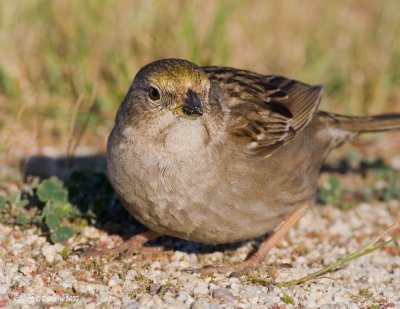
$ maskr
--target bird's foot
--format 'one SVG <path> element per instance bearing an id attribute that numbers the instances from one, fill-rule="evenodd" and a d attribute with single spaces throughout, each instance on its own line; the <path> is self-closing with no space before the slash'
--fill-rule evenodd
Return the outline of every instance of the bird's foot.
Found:
<path id="1" fill-rule="evenodd" d="M 152 231 L 147 232 L 141 233 L 133 236 L 120 245 L 114 248 L 101 250 L 89 249 L 83 252 L 81 256 L 85 257 L 108 256 L 123 258 L 128 258 L 138 254 L 150 255 L 155 254 L 162 251 L 162 247 L 144 247 L 145 243 L 162 235 Z"/>

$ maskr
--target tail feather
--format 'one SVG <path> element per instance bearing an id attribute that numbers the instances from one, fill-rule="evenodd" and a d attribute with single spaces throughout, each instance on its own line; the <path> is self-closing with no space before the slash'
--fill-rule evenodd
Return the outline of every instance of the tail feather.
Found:
<path id="1" fill-rule="evenodd" d="M 376 132 L 394 130 L 400 130 L 400 113 L 383 114 L 371 116 L 347 116 L 324 112 L 321 112 L 321 116 L 331 124 L 335 127 L 349 132 L 358 133 Z"/>

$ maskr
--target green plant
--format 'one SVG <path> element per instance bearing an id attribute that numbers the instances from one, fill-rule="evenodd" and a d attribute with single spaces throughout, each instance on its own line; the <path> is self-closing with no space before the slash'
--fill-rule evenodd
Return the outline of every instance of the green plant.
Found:
<path id="1" fill-rule="evenodd" d="M 343 188 L 338 177 L 336 176 L 331 176 L 318 191 L 318 202 L 323 204 L 327 204 L 336 206 L 342 210 L 347 210 L 358 202 L 360 198 L 359 193 L 355 191 L 355 193 L 347 188 Z"/>
<path id="2" fill-rule="evenodd" d="M 26 228 L 32 225 L 36 225 L 49 232 L 50 240 L 55 243 L 58 242 L 63 242 L 74 235 L 74 230 L 66 223 L 72 219 L 82 215 L 80 211 L 68 201 L 68 192 L 61 181 L 55 177 L 52 178 L 45 180 L 39 184 L 36 180 L 28 184 L 24 184 L 21 191 L 11 193 L 8 198 L 0 197 L 0 210 L 2 222 L 21 226 L 21 228 Z M 40 201 L 45 205 L 42 208 Z"/>
<path id="3" fill-rule="evenodd" d="M 36 225 L 49 235 L 50 240 L 54 243 L 63 242 L 70 238 L 75 234 L 74 230 L 78 230 L 82 227 L 98 222 L 98 220 L 118 220 L 122 217 L 126 217 L 126 211 L 122 207 L 116 207 L 110 212 L 107 211 L 107 207 L 112 204 L 115 198 L 113 191 L 105 175 L 101 173 L 91 173 L 87 174 L 80 172 L 75 172 L 65 184 L 56 177 L 52 177 L 41 182 L 37 179 L 31 179 L 25 183 L 21 184 L 19 191 L 6 194 L 0 197 L 0 223 L 19 225 L 23 229 Z M 68 253 L 64 254 L 67 258 Z M 116 215 L 118 219 L 114 218 Z"/>
<path id="4" fill-rule="evenodd" d="M 382 189 L 382 199 L 386 202 L 390 200 L 393 200 L 400 199 L 400 178 L 399 173 L 391 169 L 387 169 L 382 171 L 378 174 L 378 179 L 382 179 L 385 180 L 387 185 Z"/>
<path id="5" fill-rule="evenodd" d="M 24 207 L 30 203 L 23 194 L 22 192 L 12 192 L 8 198 L 1 196 L 0 199 L 0 204 L 1 222 L 8 223 L 13 223 L 19 225 L 23 227 L 29 223 L 30 223 L 30 219 L 26 214 Z"/>
<path id="6" fill-rule="evenodd" d="M 286 294 L 284 294 L 282 298 L 281 296 L 281 299 L 284 303 L 294 305 L 295 303 L 292 297 Z"/>
<path id="7" fill-rule="evenodd" d="M 68 192 L 59 179 L 52 177 L 52 178 L 45 180 L 38 186 L 36 194 L 41 202 L 46 203 L 42 211 L 40 218 L 50 231 L 50 239 L 54 242 L 63 242 L 74 235 L 74 230 L 69 226 L 62 224 L 63 219 L 68 218 L 74 215 L 79 215 L 79 210 L 68 202 Z"/>
<path id="8" fill-rule="evenodd" d="M 163 298 L 164 297 L 166 292 L 173 287 L 173 284 L 170 282 L 168 282 L 162 285 L 161 286 L 159 293 L 160 298 Z"/>
<path id="9" fill-rule="evenodd" d="M 329 179 L 320 190 L 319 193 L 319 197 L 320 201 L 324 204 L 332 204 L 334 205 L 339 203 L 341 199 L 340 188 L 340 184 L 338 178 L 334 176 L 333 176 L 329 178 Z"/>
<path id="10" fill-rule="evenodd" d="M 150 286 L 153 282 L 154 281 L 142 274 L 139 274 L 134 277 L 134 281 L 138 284 L 138 292 L 143 292 L 148 290 Z"/>

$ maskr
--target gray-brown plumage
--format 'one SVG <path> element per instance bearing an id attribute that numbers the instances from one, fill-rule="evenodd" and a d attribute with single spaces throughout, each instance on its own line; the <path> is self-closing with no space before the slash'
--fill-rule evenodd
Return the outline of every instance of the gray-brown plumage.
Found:
<path id="1" fill-rule="evenodd" d="M 273 229 L 289 214 L 299 208 L 313 203 L 316 191 L 320 167 L 331 150 L 361 132 L 382 131 L 400 128 L 400 114 L 384 115 L 369 117 L 350 117 L 317 111 L 322 96 L 322 87 L 309 85 L 279 76 L 268 76 L 233 68 L 215 67 L 199 67 L 187 61 L 178 59 L 165 59 L 151 63 L 139 71 L 118 111 L 114 128 L 109 138 L 107 154 L 108 169 L 110 180 L 121 201 L 134 217 L 153 231 L 185 239 L 214 244 L 227 243 L 259 236 Z"/>

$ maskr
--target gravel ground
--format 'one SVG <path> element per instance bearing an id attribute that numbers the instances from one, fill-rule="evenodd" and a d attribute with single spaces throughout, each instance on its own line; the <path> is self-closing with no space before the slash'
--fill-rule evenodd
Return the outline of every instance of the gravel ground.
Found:
<path id="1" fill-rule="evenodd" d="M 39 307 L 110 308 L 124 306 L 128 308 L 189 308 L 196 309 L 219 308 L 292 308 L 296 307 L 315 308 L 382 308 L 400 307 L 400 246 L 391 245 L 357 260 L 338 270 L 298 286 L 284 288 L 251 283 L 251 277 L 269 280 L 273 277 L 278 282 L 301 277 L 359 248 L 374 239 L 390 225 L 400 220 L 400 202 L 395 201 L 390 203 L 362 204 L 347 211 L 342 211 L 332 206 L 320 206 L 312 209 L 277 247 L 273 249 L 262 267 L 250 275 L 235 274 L 203 276 L 187 272 L 188 267 L 200 267 L 208 264 L 226 262 L 230 263 L 241 260 L 260 240 L 245 242 L 236 247 L 216 248 L 168 238 L 161 239 L 161 244 L 176 248 L 151 256 L 135 256 L 128 260 L 84 259 L 73 253 L 68 254 L 69 248 L 75 248 L 83 244 L 96 244 L 103 247 L 111 247 L 122 240 L 119 236 L 110 235 L 93 227 L 85 227 L 80 234 L 63 245 L 52 245 L 35 229 L 22 231 L 17 227 L 0 225 L 0 307 L 21 308 Z"/>

